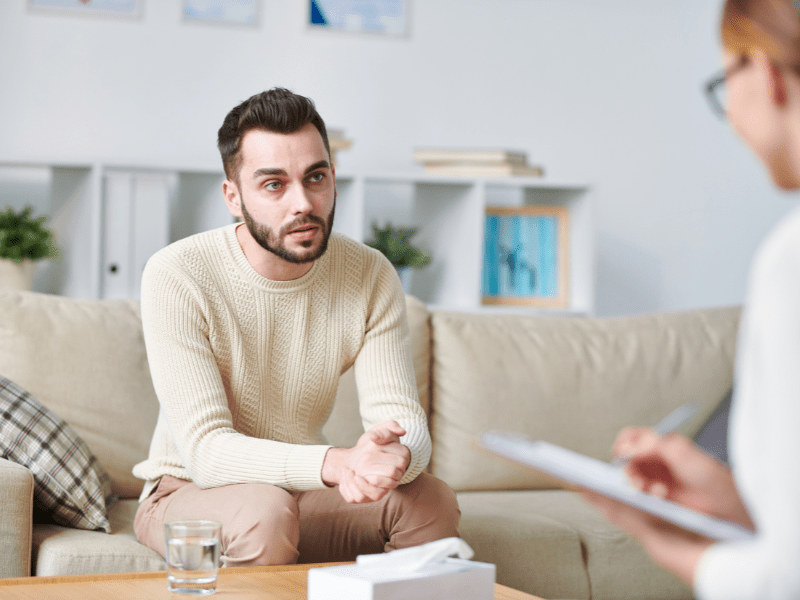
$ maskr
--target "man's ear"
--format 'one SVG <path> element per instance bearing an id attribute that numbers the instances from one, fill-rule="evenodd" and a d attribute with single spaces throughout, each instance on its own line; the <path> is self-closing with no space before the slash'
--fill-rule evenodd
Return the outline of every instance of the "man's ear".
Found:
<path id="1" fill-rule="evenodd" d="M 229 211 L 234 217 L 242 218 L 241 203 L 241 197 L 237 185 L 233 182 L 227 179 L 222 183 L 222 189 L 225 201 Z"/>

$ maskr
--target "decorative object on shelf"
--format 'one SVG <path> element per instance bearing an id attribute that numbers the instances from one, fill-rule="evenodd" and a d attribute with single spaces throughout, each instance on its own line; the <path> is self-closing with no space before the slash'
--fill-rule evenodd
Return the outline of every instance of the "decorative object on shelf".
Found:
<path id="1" fill-rule="evenodd" d="M 337 163 L 337 152 L 340 150 L 345 150 L 351 148 L 353 141 L 345 138 L 343 130 L 339 129 L 327 129 L 328 138 L 331 155 L 331 160 L 334 165 Z"/>
<path id="2" fill-rule="evenodd" d="M 482 304 L 495 304 L 545 306 L 567 306 L 569 301 L 568 292 L 568 213 L 566 207 L 542 206 L 527 206 L 518 208 L 487 207 L 485 221 L 483 270 L 482 277 Z"/>
<path id="3" fill-rule="evenodd" d="M 414 161 L 422 163 L 427 173 L 454 176 L 479 177 L 495 177 L 516 176 L 541 177 L 544 173 L 543 167 L 527 165 L 527 157 L 524 152 L 509 150 L 478 149 L 474 150 L 464 149 L 418 149 L 413 152 Z"/>
<path id="4" fill-rule="evenodd" d="M 105 16 L 114 16 L 138 18 L 141 14 L 141 7 L 144 0 L 27 0 L 28 9 L 34 11 L 48 11 L 77 14 Z"/>
<path id="5" fill-rule="evenodd" d="M 258 9 L 258 0 L 238 0 L 234 2 L 227 0 L 184 0 L 183 16 L 185 20 L 216 24 L 257 25 Z"/>
<path id="6" fill-rule="evenodd" d="M 410 0 L 309 0 L 309 8 L 308 23 L 310 28 L 401 36 L 406 35 L 408 27 L 409 4 Z"/>
<path id="7" fill-rule="evenodd" d="M 0 213 L 0 289 L 30 290 L 32 286 L 35 262 L 41 259 L 58 257 L 58 251 L 53 242 L 53 233 L 43 225 L 48 217 L 31 218 L 32 208 L 27 207 L 17 214 L 10 206 L 5 212 Z"/>
<path id="8" fill-rule="evenodd" d="M 378 250 L 384 254 L 396 269 L 403 285 L 404 292 L 409 293 L 411 269 L 423 267 L 430 262 L 431 256 L 426 250 L 412 246 L 409 240 L 416 234 L 417 228 L 401 229 L 395 229 L 389 223 L 382 229 L 378 227 L 377 223 L 372 223 L 373 238 L 365 243 L 369 246 Z"/>

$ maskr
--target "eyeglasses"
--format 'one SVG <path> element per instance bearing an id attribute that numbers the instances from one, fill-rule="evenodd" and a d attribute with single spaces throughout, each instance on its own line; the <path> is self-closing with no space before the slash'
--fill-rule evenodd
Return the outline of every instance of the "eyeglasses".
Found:
<path id="1" fill-rule="evenodd" d="M 711 78 L 705 85 L 705 92 L 713 111 L 722 118 L 725 118 L 727 113 L 727 79 L 742 69 L 748 63 L 748 57 L 742 54 L 736 64 Z"/>

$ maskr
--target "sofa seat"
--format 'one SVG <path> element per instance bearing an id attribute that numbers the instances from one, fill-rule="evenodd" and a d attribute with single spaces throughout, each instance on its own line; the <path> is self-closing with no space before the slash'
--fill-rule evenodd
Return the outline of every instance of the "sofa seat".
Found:
<path id="1" fill-rule="evenodd" d="M 536 590 L 536 594 L 549 599 L 581 598 L 620 600 L 639 598 L 692 598 L 691 590 L 673 575 L 656 567 L 637 542 L 609 523 L 593 508 L 585 503 L 575 492 L 563 490 L 522 490 L 518 491 L 470 491 L 457 493 L 462 516 L 459 532 L 475 551 L 475 560 L 497 564 L 497 580 L 508 586 L 523 590 Z"/>
<path id="2" fill-rule="evenodd" d="M 52 524 L 37 524 L 33 529 L 32 558 L 34 575 L 40 576 L 72 575 L 102 573 L 166 570 L 164 559 L 157 553 L 138 542 L 133 529 L 133 521 L 138 505 L 138 499 L 120 499 L 110 505 L 108 513 L 112 528 L 111 533 L 74 529 Z"/>

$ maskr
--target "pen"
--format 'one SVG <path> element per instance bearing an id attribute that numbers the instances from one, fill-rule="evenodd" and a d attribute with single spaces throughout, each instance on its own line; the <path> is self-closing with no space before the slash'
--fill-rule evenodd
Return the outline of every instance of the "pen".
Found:
<path id="1" fill-rule="evenodd" d="M 691 401 L 678 407 L 653 427 L 654 431 L 661 436 L 676 430 L 692 418 L 697 411 L 699 407 L 697 402 Z M 629 457 L 617 457 L 610 463 L 615 466 L 624 466 L 630 461 Z"/>

